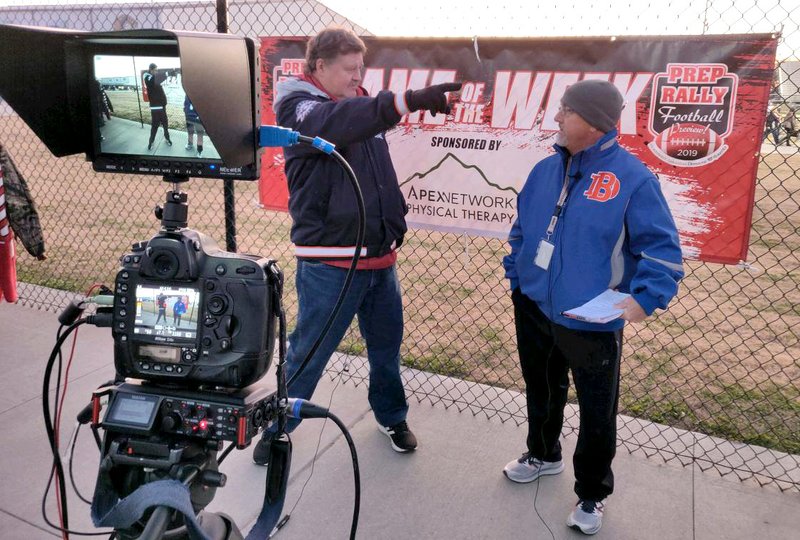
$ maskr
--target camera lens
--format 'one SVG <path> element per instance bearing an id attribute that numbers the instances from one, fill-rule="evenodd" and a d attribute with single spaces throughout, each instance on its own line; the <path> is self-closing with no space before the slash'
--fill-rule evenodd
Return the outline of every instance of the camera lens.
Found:
<path id="1" fill-rule="evenodd" d="M 165 278 L 173 278 L 177 274 L 179 267 L 179 263 L 177 257 L 172 253 L 168 251 L 162 251 L 153 256 L 153 270 L 158 277 Z"/>

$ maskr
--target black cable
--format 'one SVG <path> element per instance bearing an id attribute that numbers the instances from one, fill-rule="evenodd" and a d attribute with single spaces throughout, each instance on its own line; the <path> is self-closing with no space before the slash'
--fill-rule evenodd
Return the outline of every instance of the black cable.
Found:
<path id="1" fill-rule="evenodd" d="M 98 427 L 92 424 L 91 428 L 93 436 L 99 451 L 102 453 L 102 442 L 98 432 Z"/>
<path id="2" fill-rule="evenodd" d="M 319 335 L 293 375 L 283 386 L 281 378 L 285 362 L 285 337 L 286 331 L 285 318 L 282 308 L 280 312 L 279 322 L 280 328 L 278 376 L 278 398 L 288 397 L 288 389 L 304 370 L 328 333 L 340 310 L 354 278 L 364 241 L 366 225 L 365 206 L 362 193 L 356 175 L 349 164 L 336 150 L 329 152 L 345 170 L 353 188 L 358 208 L 358 216 L 357 239 L 352 260 L 347 272 L 344 283 L 334 306 L 329 316 Z M 355 482 L 355 499 L 353 520 L 351 526 L 351 538 L 355 539 L 360 503 L 360 477 L 355 446 L 346 428 L 336 416 L 328 412 L 328 417 L 332 419 L 342 431 L 348 443 L 353 461 Z M 315 461 L 322 435 L 323 425 L 312 465 L 312 469 L 292 510 L 279 521 L 277 529 L 281 528 L 288 520 L 303 494 L 304 489 L 313 474 Z M 297 141 L 316 147 L 314 138 L 300 135 Z M 285 412 L 279 418 L 279 431 L 283 431 L 285 427 Z"/>
<path id="3" fill-rule="evenodd" d="M 232 451 L 236 446 L 236 444 L 232 442 L 220 455 L 219 459 L 218 460 L 218 464 L 221 464 L 224 460 Z"/>
<path id="4" fill-rule="evenodd" d="M 281 302 L 281 291 L 278 291 L 277 298 L 278 304 L 277 308 L 279 327 L 278 345 L 279 351 L 279 361 L 276 368 L 277 386 L 277 398 L 279 404 L 285 402 L 288 398 L 288 385 L 285 378 L 286 360 L 286 355 L 287 327 L 285 311 Z M 277 422 L 279 434 L 285 432 L 287 420 L 285 410 L 281 408 L 278 412 Z"/>
<path id="5" fill-rule="evenodd" d="M 62 381 L 63 365 L 63 357 L 61 349 L 59 348 L 57 356 L 57 369 L 55 389 L 53 409 L 51 418 L 57 420 L 59 417 L 60 389 Z M 63 512 L 66 505 L 65 500 L 65 496 L 66 492 L 63 486 L 63 472 L 60 485 L 62 486 L 59 490 L 61 497 L 61 511 Z M 57 341 L 60 337 L 64 326 L 63 322 L 57 331 Z M 69 527 L 66 519 L 61 525 L 65 527 Z"/>
<path id="6" fill-rule="evenodd" d="M 60 499 L 61 515 L 62 522 L 60 528 L 68 530 L 69 526 L 68 519 L 65 476 L 58 449 L 58 445 L 52 420 L 58 418 L 58 403 L 61 373 L 61 347 L 71 333 L 87 321 L 83 319 L 69 325 L 62 335 L 63 324 L 57 331 L 57 339 L 46 366 L 43 383 L 42 402 L 45 426 L 53 457 L 53 469 L 57 476 Z M 49 398 L 50 381 L 55 360 L 59 358 L 59 366 L 54 405 L 51 418 Z M 52 470 L 42 504 L 43 516 L 48 524 L 53 525 L 47 518 L 45 510 L 45 502 L 52 480 L 53 472 Z"/>
<path id="7" fill-rule="evenodd" d="M 350 536 L 350 540 L 355 540 L 360 508 L 360 474 L 356 449 L 350 433 L 340 419 L 330 411 L 326 411 L 326 417 L 331 419 L 339 428 L 342 432 L 347 442 L 351 455 L 353 466 L 355 495 L 354 496 L 354 508 Z"/>
<path id="8" fill-rule="evenodd" d="M 53 462 L 45 491 L 42 500 L 41 510 L 43 518 L 47 525 L 58 531 L 79 536 L 106 536 L 109 531 L 89 533 L 68 529 L 68 522 L 65 477 L 59 453 L 52 419 L 50 415 L 49 390 L 53 367 L 57 359 L 61 359 L 61 347 L 71 333 L 81 325 L 87 323 L 88 319 L 80 319 L 68 326 L 63 334 L 61 332 L 64 327 L 63 325 L 59 328 L 56 342 L 47 363 L 44 374 L 42 397 L 42 407 L 46 432 L 53 456 Z M 52 523 L 47 516 L 46 507 L 46 500 L 55 475 L 58 476 L 60 486 L 63 526 Z M 53 418 L 57 418 L 58 408 L 57 400 L 53 412 Z M 56 388 L 57 397 L 60 389 Z"/>
<path id="9" fill-rule="evenodd" d="M 102 536 L 110 533 L 109 531 L 99 532 L 93 532 L 93 533 L 78 531 L 67 529 L 50 521 L 46 513 L 45 507 L 46 501 L 46 496 L 49 491 L 52 481 L 54 475 L 55 469 L 51 468 L 50 475 L 48 479 L 48 483 L 46 488 L 45 495 L 42 500 L 41 510 L 44 520 L 48 526 L 57 531 L 78 536 Z"/>
<path id="10" fill-rule="evenodd" d="M 348 163 L 337 151 L 334 150 L 330 153 L 345 170 L 354 190 L 359 213 L 359 219 L 356 244 L 353 258 L 337 301 L 320 334 L 294 374 L 287 383 L 287 388 L 291 386 L 305 368 L 323 341 L 340 310 L 353 279 L 363 245 L 365 236 L 366 220 L 365 207 L 361 190 L 354 172 Z M 314 146 L 314 138 L 300 135 L 298 141 Z"/>
<path id="11" fill-rule="evenodd" d="M 552 397 L 552 390 L 550 386 L 549 374 L 550 360 L 552 353 L 552 348 L 546 360 L 545 373 L 545 378 L 548 390 L 548 399 L 547 397 L 548 411 L 546 417 L 541 427 L 541 433 L 542 447 L 546 452 L 547 444 L 544 433 L 545 425 L 550 418 L 550 409 L 549 404 Z M 550 534 L 552 539 L 555 540 L 554 533 L 539 512 L 537 505 L 537 501 L 542 474 L 540 469 L 540 473 L 536 480 L 536 489 L 533 502 L 534 511 L 539 519 L 544 525 Z M 544 455 L 540 463 L 540 468 L 544 465 Z"/>
<path id="12" fill-rule="evenodd" d="M 79 499 L 87 504 L 91 505 L 91 501 L 82 496 L 75 482 L 73 470 L 74 454 L 75 447 L 81 425 L 78 422 L 75 432 L 70 449 L 69 468 L 68 466 L 70 481 L 73 489 Z"/>
<path id="13" fill-rule="evenodd" d="M 317 443 L 311 465 L 311 469 L 308 476 L 302 486 L 299 494 L 292 507 L 282 518 L 279 522 L 281 524 L 278 529 L 284 525 L 289 519 L 304 495 L 305 490 L 310 481 L 313 476 L 321 442 L 327 422 L 327 418 L 326 417 L 320 430 Z M 340 375 L 334 387 L 331 392 L 330 398 L 327 407 L 328 410 L 330 410 L 335 392 L 342 380 L 341 371 Z"/>

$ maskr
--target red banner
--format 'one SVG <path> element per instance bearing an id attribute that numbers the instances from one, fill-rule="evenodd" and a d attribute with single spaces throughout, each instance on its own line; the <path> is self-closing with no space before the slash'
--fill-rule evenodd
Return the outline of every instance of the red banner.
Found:
<path id="1" fill-rule="evenodd" d="M 368 49 L 363 85 L 371 96 L 384 89 L 399 92 L 441 82 L 464 81 L 463 88 L 450 116 L 411 113 L 386 135 L 401 187 L 409 207 L 408 222 L 411 227 L 505 238 L 516 216 L 516 197 L 533 165 L 551 153 L 558 126 L 553 119 L 566 86 L 584 78 L 611 80 L 627 100 L 619 126 L 619 142 L 656 172 L 679 229 L 684 257 L 707 261 L 734 264 L 746 259 L 758 161 L 769 91 L 772 81 L 777 40 L 769 35 L 654 37 L 650 38 L 522 39 L 425 39 L 365 38 Z M 262 38 L 262 123 L 275 124 L 272 102 L 275 82 L 302 72 L 306 38 Z M 261 204 L 268 209 L 286 210 L 288 197 L 281 149 L 266 149 L 262 157 Z"/>

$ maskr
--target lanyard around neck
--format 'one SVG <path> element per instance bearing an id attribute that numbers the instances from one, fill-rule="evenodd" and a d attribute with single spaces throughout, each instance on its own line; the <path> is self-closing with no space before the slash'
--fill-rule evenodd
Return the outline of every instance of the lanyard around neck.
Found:
<path id="1" fill-rule="evenodd" d="M 569 192 L 569 173 L 572 157 L 568 158 L 565 170 L 565 174 L 561 192 L 546 232 L 546 239 L 549 241 L 555 229 L 558 219 L 564 208 Z"/>

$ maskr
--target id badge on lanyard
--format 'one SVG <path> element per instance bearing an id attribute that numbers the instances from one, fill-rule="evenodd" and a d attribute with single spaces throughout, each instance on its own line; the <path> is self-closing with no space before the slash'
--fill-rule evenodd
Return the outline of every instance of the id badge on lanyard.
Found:
<path id="1" fill-rule="evenodd" d="M 565 175 L 564 183 L 556 206 L 546 232 L 546 237 L 541 239 L 538 246 L 534 260 L 534 265 L 544 270 L 548 270 L 555 247 L 550 240 L 555 229 L 556 224 L 566 202 L 568 194 L 568 181 L 569 177 Z M 569 161 L 567 167 L 567 172 L 569 169 Z"/>
<path id="2" fill-rule="evenodd" d="M 555 245 L 543 238 L 541 239 L 537 248 L 534 264 L 544 270 L 548 269 Z"/>

